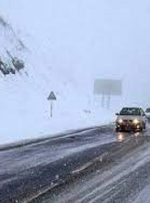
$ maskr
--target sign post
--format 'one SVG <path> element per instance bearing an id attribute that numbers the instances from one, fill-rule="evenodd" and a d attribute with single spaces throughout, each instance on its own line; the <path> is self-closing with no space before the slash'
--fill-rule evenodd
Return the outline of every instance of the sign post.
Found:
<path id="1" fill-rule="evenodd" d="M 94 82 L 94 94 L 97 95 L 101 95 L 101 106 L 102 108 L 107 107 L 109 110 L 110 106 L 111 98 L 113 96 L 121 96 L 122 94 L 122 81 L 120 80 L 104 79 L 96 79 Z"/>
<path id="2" fill-rule="evenodd" d="M 54 92 L 52 92 L 54 91 L 50 92 L 50 94 L 47 99 L 48 99 L 49 102 L 50 100 L 50 116 L 52 119 L 53 115 L 53 101 L 56 101 L 57 99 Z"/>

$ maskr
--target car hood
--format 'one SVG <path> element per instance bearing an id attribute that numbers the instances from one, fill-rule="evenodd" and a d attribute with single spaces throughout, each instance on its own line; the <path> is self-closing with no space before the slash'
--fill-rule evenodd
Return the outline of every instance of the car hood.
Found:
<path id="1" fill-rule="evenodd" d="M 141 116 L 118 116 L 117 119 L 118 121 L 119 119 L 128 120 L 141 119 Z"/>

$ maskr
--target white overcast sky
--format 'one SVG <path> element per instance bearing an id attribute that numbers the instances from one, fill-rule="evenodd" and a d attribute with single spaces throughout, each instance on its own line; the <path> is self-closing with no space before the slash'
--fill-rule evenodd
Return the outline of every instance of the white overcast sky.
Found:
<path id="1" fill-rule="evenodd" d="M 64 0 L 1 0 L 0 5 L 0 12 L 11 22 L 13 22 L 14 26 L 25 32 L 35 36 L 36 39 L 50 55 L 50 59 L 52 66 L 62 69 L 65 74 L 72 72 L 77 77 L 82 75 L 81 80 L 85 78 L 93 79 L 98 77 L 103 78 L 110 78 L 123 79 L 125 85 L 126 91 L 130 89 L 129 94 L 134 100 L 139 99 L 146 103 L 150 102 L 150 18 L 150 0 Z"/>

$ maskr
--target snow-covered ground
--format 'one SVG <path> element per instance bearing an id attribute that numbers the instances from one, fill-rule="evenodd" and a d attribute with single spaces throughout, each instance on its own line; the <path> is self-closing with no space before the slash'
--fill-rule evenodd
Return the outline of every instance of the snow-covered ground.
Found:
<path id="1" fill-rule="evenodd" d="M 69 75 L 63 75 L 63 70 L 58 72 L 57 70 L 52 69 L 44 56 L 38 49 L 31 45 L 31 47 L 22 47 L 20 40 L 15 33 L 10 25 L 3 25 L 1 21 L 0 26 L 0 40 L 1 48 L 0 53 L 2 60 L 9 64 L 11 63 L 10 59 L 6 53 L 6 50 L 10 51 L 13 56 L 17 56 L 25 61 L 25 69 L 15 75 L 11 75 L 6 76 L 0 75 L 0 107 L 1 111 L 0 122 L 0 144 L 17 141 L 21 139 L 27 139 L 39 136 L 44 136 L 49 134 L 53 135 L 59 132 L 72 129 L 104 124 L 112 121 L 112 111 L 100 109 L 100 98 L 97 102 L 92 95 L 92 88 L 89 96 L 83 93 L 80 89 L 80 87 L 77 82 L 72 81 L 68 81 Z M 55 91 L 58 100 L 54 102 L 54 107 L 53 118 L 50 118 L 50 103 L 47 98 L 51 90 Z"/>
<path id="2" fill-rule="evenodd" d="M 6 53 L 7 50 L 25 62 L 25 69 L 19 74 L 6 76 L 0 75 L 0 143 L 11 142 L 17 140 L 58 133 L 65 130 L 107 123 L 114 120 L 114 113 L 119 110 L 122 106 L 126 105 L 149 107 L 150 96 L 149 91 L 149 55 L 150 51 L 149 24 L 148 0 L 141 1 L 137 0 L 132 1 L 128 0 L 121 2 L 117 0 L 113 2 L 107 1 L 75 0 L 77 1 L 63 0 L 47 0 L 43 1 L 31 0 L 0 0 L 0 56 L 7 64 L 11 63 L 10 59 Z M 123 82 L 123 98 L 116 97 L 111 99 L 111 110 L 101 109 L 101 98 L 95 98 L 93 94 L 93 89 L 94 79 L 98 78 L 109 79 L 121 79 Z M 57 99 L 54 105 L 54 116 L 52 120 L 50 117 L 50 105 L 47 98 L 51 91 L 55 92 Z"/>
<path id="3" fill-rule="evenodd" d="M 0 57 L 9 64 L 11 62 L 6 52 L 7 49 L 12 55 L 24 60 L 25 64 L 25 69 L 19 74 L 6 76 L 0 75 L 0 143 L 12 142 L 13 141 L 58 133 L 66 130 L 98 125 L 110 122 L 114 120 L 114 113 L 118 111 L 124 105 L 144 106 L 145 107 L 149 105 L 149 61 L 149 55 L 144 53 L 149 53 L 149 35 L 146 34 L 149 23 L 149 13 L 144 10 L 147 8 L 148 1 L 144 0 L 144 3 L 126 0 L 122 5 L 117 0 L 113 3 L 104 1 L 82 1 L 78 0 L 74 2 L 68 0 L 60 1 L 44 0 L 46 1 L 28 0 L 0 0 Z M 114 79 L 121 79 L 123 82 L 123 98 L 118 97 L 112 98 L 110 110 L 101 108 L 101 98 L 93 96 L 93 86 L 95 78 Z M 52 91 L 56 92 L 57 100 L 54 104 L 54 116 L 50 119 L 50 104 L 47 100 L 48 95 Z M 135 78 L 139 79 L 137 84 Z M 143 14 L 139 18 L 139 13 Z"/>

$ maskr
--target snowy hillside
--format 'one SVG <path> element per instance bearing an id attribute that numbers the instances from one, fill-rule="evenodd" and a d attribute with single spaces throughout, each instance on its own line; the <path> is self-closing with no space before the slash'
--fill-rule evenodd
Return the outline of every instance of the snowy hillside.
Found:
<path id="1" fill-rule="evenodd" d="M 70 79 L 74 77 L 65 76 L 63 72 L 53 69 L 48 61 L 49 61 L 42 52 L 33 46 L 27 46 L 17 35 L 10 24 L 2 17 L 0 17 L 0 46 L 1 44 L 0 54 L 1 60 L 6 64 L 14 68 L 10 57 L 7 52 L 8 51 L 13 57 L 17 57 L 25 62 L 25 67 L 21 70 L 13 74 L 4 75 L 0 72 L 0 107 L 1 111 L 0 124 L 0 141 L 1 143 L 11 142 L 22 139 L 26 139 L 49 134 L 53 134 L 61 131 L 95 125 L 106 122 L 110 116 L 108 113 L 104 116 L 99 114 L 103 113 L 99 110 L 95 111 L 91 104 L 92 102 L 92 96 L 90 99 L 90 95 L 84 94 L 82 88 L 74 81 Z M 57 98 L 57 100 L 54 105 L 54 117 L 50 119 L 50 105 L 47 98 L 51 90 L 55 91 Z"/>
<path id="2" fill-rule="evenodd" d="M 73 2 L 68 0 L 60 1 L 44 0 L 46 1 L 28 0 L 0 0 L 0 57 L 7 67 L 15 69 L 11 57 L 16 57 L 24 62 L 25 67 L 15 74 L 10 73 L 4 76 L 0 71 L 0 105 L 1 109 L 0 126 L 0 143 L 53 134 L 67 130 L 82 127 L 102 124 L 112 120 L 113 115 L 117 111 L 124 105 L 140 105 L 144 107 L 149 106 L 150 97 L 149 94 L 149 73 L 149 36 L 147 30 L 149 26 L 148 17 L 149 13 L 145 11 L 147 0 L 144 0 L 144 3 L 127 0 L 124 6 L 117 0 L 113 4 L 109 1 L 104 1 L 78 0 Z M 93 94 L 93 86 L 95 78 L 118 79 L 123 79 L 123 98 L 116 97 L 111 99 L 111 107 L 109 111 L 105 109 L 101 109 L 101 98 L 96 98 Z M 54 116 L 52 120 L 50 117 L 50 104 L 47 99 L 48 95 L 52 91 L 56 92 L 57 100 L 54 104 Z M 137 84 L 135 78 L 139 80 Z M 130 33 L 126 32 L 130 29 Z M 139 16 L 140 13 L 144 14 Z"/>
<path id="3" fill-rule="evenodd" d="M 112 1 L 102 1 L 80 0 L 72 1 L 68 0 L 60 1 L 47 0 L 43 1 L 31 0 L 0 0 L 0 57 L 8 67 L 14 67 L 8 52 L 14 57 L 17 57 L 25 62 L 25 68 L 14 74 L 4 75 L 0 73 L 0 91 L 1 123 L 0 130 L 1 140 L 7 142 L 20 139 L 30 138 L 47 134 L 52 134 L 66 130 L 81 127 L 95 125 L 110 121 L 115 112 L 125 105 L 140 106 L 144 108 L 149 107 L 150 103 L 149 84 L 149 55 L 150 51 L 149 24 L 149 19 L 148 0 L 141 1 L 133 0 L 134 1 L 127 0 L 122 2 L 118 0 Z M 111 99 L 111 107 L 109 111 L 105 109 L 101 109 L 101 99 L 93 96 L 93 86 L 95 78 L 114 79 L 118 79 L 123 81 L 123 98 L 115 97 Z M 48 95 L 52 91 L 56 92 L 57 100 L 54 104 L 54 116 L 52 120 L 50 117 L 50 104 L 47 100 Z"/>

